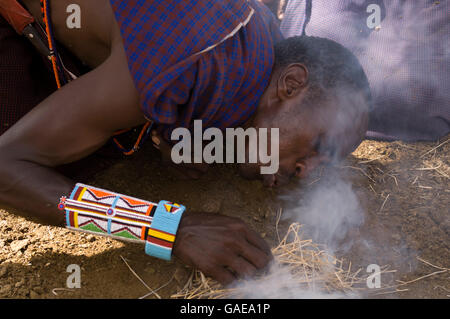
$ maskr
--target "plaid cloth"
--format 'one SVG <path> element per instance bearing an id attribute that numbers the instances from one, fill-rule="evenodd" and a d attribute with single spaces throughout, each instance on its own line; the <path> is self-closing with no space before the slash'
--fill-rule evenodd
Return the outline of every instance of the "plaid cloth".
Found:
<path id="1" fill-rule="evenodd" d="M 177 127 L 184 127 L 192 129 L 193 120 L 199 119 L 203 120 L 203 128 L 216 127 L 222 129 L 242 125 L 255 112 L 260 98 L 268 85 L 274 60 L 273 43 L 282 39 L 275 17 L 264 5 L 255 0 L 110 0 L 121 30 L 130 70 L 140 97 L 142 109 L 147 119 L 162 127 L 164 137 L 169 141 L 171 131 Z"/>

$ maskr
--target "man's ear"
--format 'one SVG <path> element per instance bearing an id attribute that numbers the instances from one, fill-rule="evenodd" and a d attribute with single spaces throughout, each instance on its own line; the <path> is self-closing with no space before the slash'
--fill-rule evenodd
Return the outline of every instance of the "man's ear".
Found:
<path id="1" fill-rule="evenodd" d="M 306 88 L 308 81 L 309 74 L 308 70 L 304 64 L 298 63 L 294 63 L 287 66 L 281 73 L 278 79 L 278 85 L 277 89 L 278 95 L 281 100 L 284 100 L 292 98 L 296 96 Z"/>

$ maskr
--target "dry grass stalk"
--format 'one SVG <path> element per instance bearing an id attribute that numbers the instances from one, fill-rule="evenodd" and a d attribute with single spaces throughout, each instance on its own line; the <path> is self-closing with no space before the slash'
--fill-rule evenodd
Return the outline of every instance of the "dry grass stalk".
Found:
<path id="1" fill-rule="evenodd" d="M 364 175 L 370 180 L 374 183 L 376 183 L 376 181 L 365 172 L 365 170 L 359 167 L 349 166 L 342 166 L 339 168 L 343 169 L 347 168 L 357 170 L 359 171 Z"/>
<path id="2" fill-rule="evenodd" d="M 297 223 L 292 223 L 286 234 L 277 247 L 272 249 L 276 262 L 282 268 L 289 272 L 292 280 L 289 284 L 289 288 L 293 288 L 299 291 L 321 293 L 320 297 L 326 297 L 328 292 L 332 298 L 332 294 L 339 293 L 343 296 L 348 293 L 365 291 L 367 295 L 374 296 L 409 291 L 405 286 L 429 277 L 448 272 L 449 268 L 436 266 L 418 257 L 416 259 L 438 270 L 431 273 L 409 281 L 403 281 L 397 280 L 397 284 L 384 286 L 377 289 L 367 289 L 367 278 L 360 274 L 362 269 L 353 272 L 351 263 L 347 263 L 327 253 L 324 246 L 316 244 L 309 240 L 302 239 L 301 232 L 301 225 Z M 231 287 L 223 287 L 217 282 L 207 277 L 199 271 L 194 270 L 183 289 L 171 296 L 171 298 L 197 299 L 244 298 L 251 298 L 244 284 Z M 255 287 L 265 282 L 277 282 L 279 273 L 269 273 L 254 278 Z M 381 274 L 396 272 L 396 270 L 390 270 L 386 267 L 382 267 Z"/>
<path id="3" fill-rule="evenodd" d="M 160 295 L 156 293 L 156 291 L 149 287 L 141 277 L 139 277 L 139 276 L 128 263 L 124 257 L 122 256 L 120 256 L 120 257 L 125 264 L 133 275 L 149 290 L 149 294 L 147 294 L 140 298 L 146 297 L 150 294 L 156 295 L 155 296 L 159 299 L 161 299 Z"/>
<path id="4" fill-rule="evenodd" d="M 382 204 L 382 205 L 379 210 L 379 212 L 383 211 L 385 205 L 387 201 L 390 196 L 390 194 L 388 194 L 385 198 L 383 203 Z"/>
<path id="5" fill-rule="evenodd" d="M 426 155 L 431 153 L 441 147 L 446 144 L 450 141 L 450 138 L 445 141 L 441 143 L 435 147 L 425 153 L 421 155 L 421 157 L 425 157 Z"/>
<path id="6" fill-rule="evenodd" d="M 294 286 L 305 291 L 319 289 L 321 293 L 344 293 L 356 290 L 358 285 L 365 285 L 367 279 L 360 276 L 360 270 L 356 271 L 352 271 L 350 263 L 346 267 L 343 261 L 336 258 L 328 254 L 323 246 L 313 243 L 312 240 L 306 240 L 301 238 L 301 225 L 297 223 L 293 223 L 289 228 L 286 235 L 281 241 L 278 246 L 272 249 L 275 261 L 280 267 L 288 271 L 292 277 Z M 184 288 L 170 297 L 175 298 L 183 298 L 187 299 L 208 298 L 214 299 L 219 298 L 247 298 L 245 290 L 238 285 L 230 288 L 223 287 L 218 283 L 209 278 L 207 278 L 199 271 L 194 271 Z M 256 278 L 255 281 L 260 283 L 277 279 L 278 274 L 269 272 Z"/>

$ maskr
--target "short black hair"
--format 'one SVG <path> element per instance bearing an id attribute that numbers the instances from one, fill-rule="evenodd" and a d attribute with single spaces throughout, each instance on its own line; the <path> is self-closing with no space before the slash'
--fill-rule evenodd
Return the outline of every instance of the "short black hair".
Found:
<path id="1" fill-rule="evenodd" d="M 275 44 L 275 69 L 285 67 L 293 63 L 302 63 L 309 69 L 309 85 L 315 89 L 322 91 L 345 88 L 360 90 L 364 93 L 370 109 L 371 107 L 372 99 L 369 82 L 365 73 L 360 63 L 354 54 L 342 45 L 332 40 L 324 38 L 303 35 L 303 36 L 290 37 Z"/>

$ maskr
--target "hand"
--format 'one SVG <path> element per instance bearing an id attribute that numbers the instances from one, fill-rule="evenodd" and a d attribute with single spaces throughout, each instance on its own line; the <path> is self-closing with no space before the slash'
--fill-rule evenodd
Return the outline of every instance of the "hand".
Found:
<path id="1" fill-rule="evenodd" d="M 238 278 L 246 277 L 255 275 L 258 270 L 264 269 L 273 258 L 271 251 L 267 243 L 254 231 L 239 219 L 222 215 L 202 213 L 186 213 L 181 220 L 176 239 L 173 252 L 182 262 L 197 268 L 207 275 L 220 282 L 221 284 L 226 285 Z"/>

